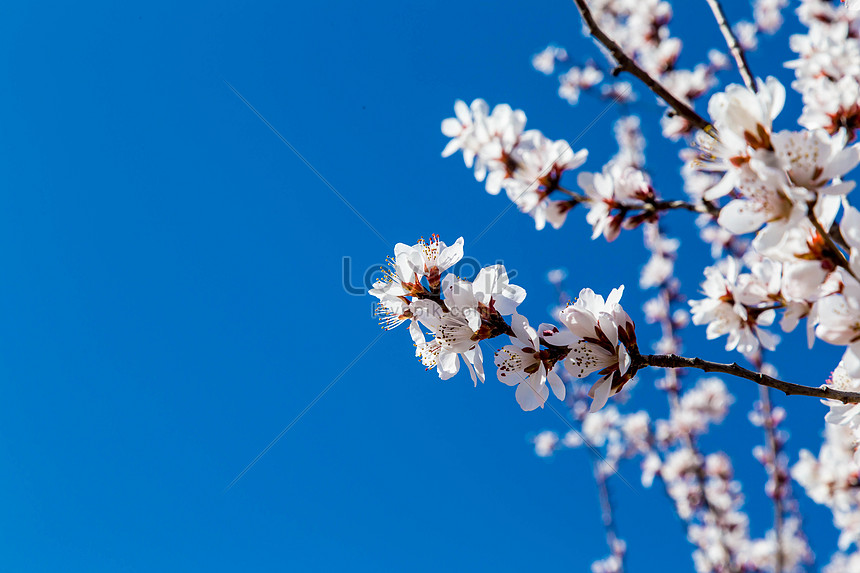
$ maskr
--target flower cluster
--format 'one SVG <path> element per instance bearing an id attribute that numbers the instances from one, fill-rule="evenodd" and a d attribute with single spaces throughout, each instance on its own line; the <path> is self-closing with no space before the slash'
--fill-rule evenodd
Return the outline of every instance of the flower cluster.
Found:
<path id="1" fill-rule="evenodd" d="M 682 47 L 682 41 L 670 33 L 669 26 L 673 16 L 671 4 L 663 0 L 649 0 L 641 2 L 631 2 L 623 0 L 598 0 L 589 3 L 599 27 L 621 46 L 625 53 L 629 55 L 652 77 L 668 89 L 673 95 L 686 103 L 690 103 L 709 92 L 717 84 L 716 73 L 728 66 L 728 60 L 722 52 L 711 50 L 708 63 L 699 64 L 690 70 L 677 66 Z M 661 120 L 664 136 L 676 138 L 691 132 L 691 126 L 687 120 L 677 115 L 668 115 Z"/>
<path id="2" fill-rule="evenodd" d="M 466 365 L 474 382 L 484 381 L 483 357 L 480 342 L 507 334 L 510 343 L 496 351 L 495 361 L 499 381 L 516 388 L 516 400 L 525 411 L 544 406 L 551 390 L 562 401 L 565 396 L 565 387 L 556 370 L 560 364 L 575 378 L 582 378 L 596 372 L 602 376 L 591 387 L 592 411 L 601 408 L 611 395 L 618 393 L 636 372 L 632 367 L 633 357 L 638 356 L 634 323 L 619 304 L 624 288 L 614 289 L 606 299 L 587 288 L 581 291 L 577 300 L 560 312 L 561 328 L 545 322 L 536 329 L 516 309 L 526 296 L 525 290 L 510 283 L 504 265 L 484 267 L 471 282 L 445 272 L 463 257 L 463 238 L 448 246 L 435 235 L 430 242 L 421 241 L 413 246 L 397 243 L 384 280 L 378 281 L 369 293 L 379 299 L 377 310 L 382 327 L 391 329 L 408 320 L 416 355 L 427 368 L 436 368 L 441 379 L 449 379 L 459 372 L 461 358 Z M 429 331 L 429 340 L 421 327 Z"/>
<path id="3" fill-rule="evenodd" d="M 571 430 L 562 438 L 552 431 L 541 432 L 534 440 L 536 453 L 544 458 L 563 450 L 587 445 L 600 451 L 600 461 L 596 464 L 597 480 L 608 479 L 614 474 L 621 459 L 642 458 L 642 483 L 650 488 L 657 477 L 674 504 L 678 514 L 687 524 L 688 538 L 696 548 L 693 555 L 696 570 L 703 573 L 719 571 L 763 571 L 773 569 L 777 551 L 776 534 L 772 530 L 763 538 L 750 538 L 748 517 L 743 511 L 743 498 L 729 458 L 722 452 L 704 455 L 696 447 L 696 438 L 723 421 L 733 400 L 722 381 L 707 377 L 678 397 L 668 419 L 652 421 L 645 411 L 622 414 L 613 406 L 585 416 L 584 387 L 573 386 L 571 409 L 574 419 L 580 422 L 580 430 Z M 800 563 L 809 561 L 811 554 L 796 517 L 785 519 L 780 531 L 783 571 L 794 571 Z"/>
<path id="4" fill-rule="evenodd" d="M 832 344 L 849 346 L 847 357 L 852 372 L 860 373 L 860 359 L 855 358 L 853 319 L 860 316 L 849 310 L 860 303 L 856 289 L 856 271 L 828 233 L 841 211 L 840 231 L 852 253 L 860 228 L 860 217 L 844 198 L 854 188 L 854 182 L 841 179 L 860 163 L 860 145 L 848 145 L 845 129 L 833 135 L 822 129 L 774 132 L 771 124 L 784 105 L 785 90 L 774 78 L 759 83 L 757 93 L 735 84 L 710 99 L 709 110 L 717 136 L 700 134 L 697 141 L 700 152 L 688 162 L 686 171 L 688 191 L 707 202 L 731 197 L 719 210 L 717 221 L 723 232 L 706 225 L 703 234 L 714 245 L 716 253 L 732 247 L 736 254 L 743 253 L 743 261 L 753 272 L 740 274 L 741 262 L 732 257 L 705 271 L 704 292 L 708 299 L 692 302 L 694 324 L 708 324 L 708 339 L 729 334 L 727 346 L 751 357 L 761 346 L 772 350 L 778 340 L 764 328 L 776 320 L 776 311 L 785 312 L 780 323 L 785 332 L 793 330 L 800 319 L 806 318 L 810 347 L 814 335 Z M 732 240 L 731 235 L 757 233 L 748 248 Z M 690 177 L 695 172 L 703 173 L 706 177 Z"/>
<path id="5" fill-rule="evenodd" d="M 840 425 L 826 424 L 824 442 L 817 457 L 807 450 L 801 450 L 800 459 L 792 468 L 791 475 L 805 490 L 806 494 L 816 502 L 829 508 L 833 513 L 834 523 L 840 531 L 838 546 L 843 552 L 860 541 L 860 468 L 854 458 L 855 439 L 850 428 Z"/>
<path id="6" fill-rule="evenodd" d="M 796 79 L 792 86 L 803 96 L 804 109 L 798 123 L 809 129 L 823 129 L 832 135 L 843 129 L 847 129 L 851 138 L 860 124 L 860 23 L 848 4 L 837 5 L 816 0 L 803 0 L 797 11 L 801 21 L 810 30 L 805 34 L 792 35 L 789 46 L 799 57 L 785 65 L 795 70 Z"/>
<path id="7" fill-rule="evenodd" d="M 856 184 L 849 177 L 860 162 L 860 143 L 854 143 L 860 123 L 860 11 L 822 0 L 801 0 L 797 13 L 809 32 L 792 36 L 794 88 L 804 103 L 797 129 L 778 129 L 788 93 L 776 78 L 754 79 L 742 51 L 758 49 L 760 37 L 780 30 L 787 0 L 754 0 L 750 21 L 727 23 L 718 2 L 708 2 L 746 85 L 719 86 L 719 73 L 731 64 L 724 51 L 710 50 L 707 60 L 687 70 L 678 66 L 682 43 L 668 31 L 673 9 L 666 0 L 576 0 L 586 28 L 616 61 L 607 66 L 552 44 L 532 58 L 532 66 L 544 75 L 558 74 L 560 97 L 576 106 L 585 94 L 628 104 L 639 99 L 631 84 L 615 78 L 621 72 L 631 72 L 672 109 L 661 120 L 662 133 L 675 143 L 684 138 L 681 173 L 686 198 L 666 201 L 654 189 L 663 177 L 645 168 L 645 140 L 637 117 L 623 117 L 614 124 L 618 153 L 600 168 L 579 172 L 572 187 L 564 174 L 583 166 L 588 153 L 525 128 L 526 114 L 503 103 L 491 109 L 484 100 L 455 103 L 455 117 L 442 121 L 442 133 L 450 139 L 441 155 L 462 152 L 465 163 L 490 194 L 504 193 L 541 228 L 562 226 L 572 208 L 582 204 L 594 239 L 615 240 L 623 231 L 641 227 L 649 259 L 641 269 L 639 286 L 657 291 L 642 307 L 647 322 L 659 325 L 660 337 L 651 345 L 659 355 L 640 355 L 634 322 L 620 305 L 623 286 L 604 297 L 585 287 L 573 301 L 561 285 L 566 275 L 560 268 L 547 276 L 560 295 L 551 312 L 555 324 L 530 321 L 518 311 L 526 291 L 509 283 L 504 266 L 486 267 L 471 282 L 446 272 L 462 255 L 462 239 L 449 247 L 437 239 L 413 246 L 397 245 L 388 276 L 374 287 L 385 329 L 407 322 L 420 361 L 447 380 L 465 363 L 474 381 L 484 380 L 482 345 L 493 350 L 498 380 L 514 389 L 522 410 L 543 408 L 551 393 L 564 402 L 578 427 L 562 436 L 547 430 L 532 438 L 537 456 L 549 457 L 562 450 L 587 445 L 592 453 L 609 555 L 591 564 L 595 573 L 623 571 L 627 546 L 614 529 L 608 487 L 620 461 L 640 459 L 643 485 L 661 484 L 686 528 L 697 572 L 800 571 L 812 557 L 791 487 L 791 475 L 814 500 L 832 509 L 841 547 L 825 570 L 834 573 L 860 568 L 860 406 L 850 402 L 860 394 L 860 213 L 848 201 Z M 773 527 L 760 538 L 752 538 L 741 487 L 726 453 L 703 451 L 700 438 L 725 418 L 734 399 L 719 378 L 700 379 L 692 388 L 686 384 L 689 367 L 738 375 L 762 385 L 749 419 L 765 438 L 752 452 L 768 475 L 764 490 L 774 506 Z M 803 322 L 810 349 L 816 338 L 845 350 L 827 386 L 800 386 L 775 380 L 776 371 L 764 362 L 764 351 L 774 351 L 781 340 L 775 329 L 792 332 Z M 827 400 L 825 441 L 817 457 L 805 450 L 791 472 L 786 451 L 785 410 L 772 406 L 769 386 L 795 393 L 847 401 Z M 715 262 L 705 265 L 700 298 L 688 302 L 675 275 L 681 242 L 667 235 L 661 215 L 672 210 L 691 212 Z M 726 337 L 726 350 L 737 350 L 760 372 L 683 357 L 680 330 L 690 323 L 704 327 L 707 339 Z M 650 366 L 665 368 L 654 384 L 668 398 L 669 414 L 657 419 L 645 411 L 625 412 L 619 409 L 630 397 L 639 371 Z M 705 120 L 692 104 L 710 93 Z M 609 399 L 625 387 L 628 391 L 607 406 Z"/>
<path id="8" fill-rule="evenodd" d="M 764 259 L 752 265 L 753 272 L 740 274 L 741 262 L 730 256 L 717 265 L 705 269 L 706 280 L 702 285 L 702 289 L 707 298 L 690 302 L 693 325 L 707 325 L 706 335 L 709 340 L 727 335 L 726 350 L 736 350 L 749 357 L 759 351 L 760 346 L 773 351 L 779 339 L 765 328 L 774 322 L 777 307 L 781 306 L 780 285 L 780 265 Z"/>
<path id="9" fill-rule="evenodd" d="M 522 212 L 534 217 L 536 229 L 542 229 L 548 221 L 556 229 L 563 224 L 568 211 L 577 203 L 577 199 L 559 200 L 550 199 L 550 195 L 558 191 L 564 192 L 561 182 L 562 175 L 567 171 L 575 169 L 583 164 L 587 156 L 587 150 L 575 152 L 565 140 L 552 141 L 537 130 L 524 131 L 527 116 L 522 110 L 514 110 L 506 104 L 498 105 L 490 112 L 485 100 L 475 99 L 470 106 L 459 100 L 455 103 L 455 117 L 442 121 L 442 132 L 451 139 L 441 154 L 446 157 L 461 149 L 466 166 L 474 169 L 475 178 L 485 182 L 486 191 L 495 195 L 504 189 L 508 197 Z"/>

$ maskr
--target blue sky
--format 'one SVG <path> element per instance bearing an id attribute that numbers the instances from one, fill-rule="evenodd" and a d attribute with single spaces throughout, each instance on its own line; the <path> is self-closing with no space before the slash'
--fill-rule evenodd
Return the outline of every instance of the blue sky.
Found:
<path id="1" fill-rule="evenodd" d="M 606 552 L 586 453 L 570 452 L 550 461 L 535 458 L 529 441 L 539 430 L 565 428 L 551 411 L 521 412 L 510 389 L 493 379 L 475 389 L 465 374 L 445 383 L 416 363 L 406 330 L 385 333 L 233 488 L 223 491 L 236 475 L 379 335 L 370 298 L 344 293 L 341 260 L 351 257 L 354 283 L 389 254 L 395 244 L 438 233 L 449 242 L 464 235 L 467 254 L 488 265 L 502 259 L 529 293 L 522 309 L 535 323 L 545 319 L 554 294 L 544 274 L 557 265 L 570 269 L 570 288 L 629 286 L 624 302 L 646 341 L 656 335 L 638 310 L 646 296 L 634 289 L 645 254 L 637 231 L 611 244 L 592 240 L 582 212 L 574 212 L 563 230 L 535 232 L 531 220 L 511 209 L 477 241 L 473 241 L 508 204 L 483 192 L 458 157 L 442 160 L 441 120 L 452 115 L 453 100 L 480 97 L 526 110 L 530 126 L 555 139 L 576 137 L 606 105 L 587 98 L 575 109 L 555 96 L 556 82 L 531 70 L 529 56 L 555 41 L 582 59 L 600 56 L 583 38 L 572 2 L 330 2 L 301 3 L 21 3 L 6 6 L 0 24 L 1 109 L 0 312 L 0 460 L 4 493 L 0 524 L 0 571 L 298 570 L 582 570 Z M 620 468 L 634 488 L 615 482 L 620 533 L 628 542 L 631 570 L 646 570 L 659 557 L 667 570 L 691 570 L 689 547 L 662 494 L 639 487 L 635 465 Z M 762 436 L 745 419 L 756 389 L 746 381 L 729 381 L 739 400 L 720 433 L 704 442 L 711 450 L 730 440 L 757 534 L 770 524 L 770 509 L 760 490 L 765 478 L 749 452 Z M 685 31 L 686 64 L 721 42 L 704 4 L 677 6 L 676 34 Z M 839 354 L 823 344 L 810 354 L 796 335 L 785 342 L 793 381 L 818 385 Z M 694 293 L 706 259 L 686 212 L 667 216 L 669 231 L 683 240 L 679 271 L 689 294 Z M 794 431 L 791 448 L 816 446 L 822 413 L 815 401 L 798 398 L 785 402 Z M 380 239 L 232 93 L 227 80 L 385 237 Z M 618 112 L 611 109 L 580 142 L 592 152 L 585 169 L 597 170 L 614 151 L 610 128 Z M 647 150 L 664 196 L 681 197 L 673 148 L 656 144 Z M 784 34 L 750 57 L 754 71 L 791 80 L 778 65 L 789 54 Z M 828 515 L 805 502 L 814 546 L 824 558 L 836 547 Z M 734 360 L 699 329 L 690 329 L 687 355 Z M 666 407 L 646 378 L 634 402 L 659 415 Z M 647 135 L 657 136 L 658 109 L 647 96 L 639 108 Z M 799 98 L 791 94 L 783 126 L 798 114 Z M 741 3 L 729 7 L 730 18 L 749 11 Z"/>

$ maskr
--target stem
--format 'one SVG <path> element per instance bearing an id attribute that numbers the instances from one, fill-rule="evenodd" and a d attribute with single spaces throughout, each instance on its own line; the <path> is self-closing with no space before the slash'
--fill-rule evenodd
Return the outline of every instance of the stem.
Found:
<path id="1" fill-rule="evenodd" d="M 618 537 L 613 517 L 613 513 L 611 499 L 606 478 L 601 471 L 600 466 L 604 461 L 597 459 L 592 451 L 592 465 L 593 473 L 597 486 L 601 512 L 601 516 L 605 531 L 607 544 L 609 549 L 610 555 L 618 555 L 617 548 Z M 619 557 L 619 573 L 624 573 L 623 552 Z"/>
<path id="2" fill-rule="evenodd" d="M 745 84 L 751 91 L 757 92 L 757 86 L 746 59 L 745 54 L 729 24 L 719 0 L 706 0 L 710 7 L 739 70 Z"/>
<path id="3" fill-rule="evenodd" d="M 688 105 L 677 98 L 644 70 L 630 57 L 626 55 L 619 45 L 605 34 L 597 24 L 585 0 L 573 0 L 577 7 L 591 35 L 608 49 L 615 59 L 618 65 L 613 74 L 619 73 L 623 71 L 630 73 L 639 79 L 678 114 L 687 120 L 695 127 L 704 131 L 710 135 L 715 135 L 715 130 L 713 126 L 698 114 Z"/>
<path id="4" fill-rule="evenodd" d="M 858 278 L 851 269 L 850 264 L 844 253 L 838 247 L 829 233 L 824 229 L 822 225 L 818 220 L 811 205 L 808 208 L 808 218 L 834 255 L 836 264 L 846 270 L 850 275 L 856 279 Z"/>
<path id="5" fill-rule="evenodd" d="M 860 403 L 860 393 L 841 391 L 825 385 L 818 387 L 811 387 L 792 383 L 779 380 L 759 372 L 755 372 L 742 367 L 736 363 L 726 364 L 707 361 L 699 358 L 688 358 L 670 354 L 668 355 L 641 355 L 634 357 L 634 363 L 632 367 L 638 370 L 643 367 L 678 368 L 694 368 L 709 372 L 723 373 L 750 380 L 762 386 L 773 388 L 787 395 L 800 395 L 840 401 L 846 404 L 853 403 Z"/>
<path id="6" fill-rule="evenodd" d="M 774 528 L 776 544 L 775 566 L 774 573 L 782 573 L 784 569 L 784 558 L 782 534 L 785 510 L 783 502 L 783 484 L 777 464 L 777 459 L 780 449 L 773 422 L 769 388 L 762 386 L 759 390 L 764 418 L 764 427 L 767 445 L 772 458 L 770 471 L 774 486 L 773 496 L 774 508 Z"/>
<path id="7" fill-rule="evenodd" d="M 707 201 L 701 204 L 695 204 L 680 200 L 667 201 L 657 200 L 650 204 L 654 210 L 658 211 L 679 209 L 686 210 L 697 213 L 705 213 L 716 217 L 719 213 L 720 209 Z"/>

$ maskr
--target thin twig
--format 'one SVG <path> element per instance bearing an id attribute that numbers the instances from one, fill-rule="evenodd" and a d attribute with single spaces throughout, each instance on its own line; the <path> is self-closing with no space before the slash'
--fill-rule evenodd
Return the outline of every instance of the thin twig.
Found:
<path id="1" fill-rule="evenodd" d="M 856 279 L 858 278 L 854 273 L 850 266 L 849 262 L 842 250 L 838 247 L 829 233 L 825 230 L 815 214 L 813 208 L 810 204 L 808 207 L 808 218 L 815 228 L 818 233 L 825 242 L 836 259 L 836 264 L 846 270 L 850 275 Z"/>
<path id="2" fill-rule="evenodd" d="M 783 528 L 785 508 L 783 502 L 783 490 L 784 486 L 778 465 L 778 457 L 780 449 L 773 423 L 772 408 L 768 387 L 761 386 L 759 390 L 762 407 L 763 425 L 765 432 L 767 446 L 771 457 L 771 478 L 774 484 L 773 498 L 774 506 L 774 528 L 776 545 L 775 566 L 774 573 L 782 573 L 784 569 Z"/>
<path id="3" fill-rule="evenodd" d="M 719 0 L 706 0 L 712 11 L 726 42 L 735 61 L 739 71 L 747 88 L 757 93 L 757 85 L 750 69 L 743 49 L 740 45 L 726 18 L 725 14 Z"/>
<path id="4" fill-rule="evenodd" d="M 616 529 L 613 516 L 613 511 L 611 499 L 606 478 L 603 474 L 601 468 L 603 461 L 597 459 L 592 453 L 592 467 L 595 480 L 598 490 L 598 494 L 601 510 L 601 516 L 605 531 L 607 544 L 609 549 L 610 555 L 618 555 L 617 547 L 619 538 Z M 619 555 L 619 566 L 618 573 L 624 573 L 624 554 Z"/>
<path id="5" fill-rule="evenodd" d="M 818 387 L 811 387 L 778 380 L 765 374 L 746 369 L 736 363 L 725 364 L 708 361 L 698 358 L 690 358 L 670 354 L 666 355 L 641 355 L 635 358 L 634 367 L 638 369 L 643 367 L 680 368 L 694 368 L 709 372 L 723 373 L 750 380 L 760 385 L 769 387 L 782 392 L 787 395 L 800 395 L 840 401 L 844 403 L 860 403 L 860 393 L 841 391 L 825 385 Z"/>
<path id="6" fill-rule="evenodd" d="M 608 49 L 618 63 L 617 67 L 612 73 L 616 75 L 623 71 L 630 73 L 639 79 L 678 114 L 688 121 L 695 127 L 702 130 L 711 135 L 715 135 L 715 129 L 711 124 L 695 112 L 691 107 L 674 96 L 635 62 L 631 57 L 627 56 L 618 44 L 604 33 L 596 23 L 586 0 L 573 0 L 577 7 L 591 35 Z"/>

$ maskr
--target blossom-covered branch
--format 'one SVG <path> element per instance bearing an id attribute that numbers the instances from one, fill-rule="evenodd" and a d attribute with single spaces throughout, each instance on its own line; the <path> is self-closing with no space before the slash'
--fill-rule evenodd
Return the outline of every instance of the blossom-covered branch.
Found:
<path id="1" fill-rule="evenodd" d="M 596 22 L 586 0 L 574 0 L 586 26 L 593 37 L 606 47 L 615 59 L 618 65 L 612 74 L 617 74 L 623 71 L 630 73 L 639 79 L 678 114 L 688 121 L 697 128 L 709 133 L 713 133 L 713 126 L 698 114 L 689 106 L 676 97 L 649 74 L 630 57 L 625 52 L 619 45 L 603 32 Z"/>
<path id="2" fill-rule="evenodd" d="M 721 4 L 718 0 L 706 0 L 710 7 L 733 57 L 740 73 L 747 88 L 753 91 L 757 91 L 755 79 L 751 72 L 743 49 L 739 43 L 737 38 L 728 23 Z"/>
<path id="3" fill-rule="evenodd" d="M 641 355 L 641 361 L 637 366 L 642 367 L 648 366 L 664 368 L 694 368 L 709 372 L 715 372 L 727 374 L 752 381 L 760 385 L 776 389 L 787 395 L 795 395 L 810 396 L 824 399 L 837 400 L 843 403 L 850 404 L 860 403 L 860 393 L 844 391 L 827 386 L 813 387 L 782 381 L 760 372 L 756 372 L 742 367 L 736 363 L 726 364 L 708 361 L 698 358 L 688 358 L 670 354 L 668 355 Z"/>
<path id="4" fill-rule="evenodd" d="M 474 382 L 485 380 L 480 341 L 507 334 L 511 342 L 496 353 L 498 376 L 503 383 L 517 387 L 517 401 L 525 411 L 543 407 L 551 389 L 560 400 L 564 398 L 565 388 L 555 369 L 560 363 L 576 379 L 597 372 L 603 376 L 591 387 L 592 410 L 599 409 L 643 367 L 680 368 L 686 367 L 729 374 L 780 390 L 788 395 L 803 395 L 860 404 L 860 393 L 842 391 L 824 386 L 816 388 L 787 382 L 732 364 L 724 364 L 673 355 L 640 355 L 633 321 L 620 305 L 623 288 L 614 289 L 606 299 L 587 288 L 581 291 L 577 300 L 559 313 L 562 328 L 545 322 L 536 329 L 515 309 L 526 297 L 525 289 L 509 283 L 507 272 L 501 264 L 482 269 L 473 282 L 444 272 L 463 257 L 463 238 L 449 247 L 436 236 L 428 243 L 422 241 L 411 247 L 399 242 L 386 280 L 377 283 L 371 293 L 378 298 L 382 325 L 388 329 L 408 320 L 417 355 L 428 368 L 435 367 L 444 380 L 458 373 L 461 357 L 467 366 Z M 775 310 L 749 307 L 744 312 L 762 316 Z M 420 326 L 429 329 L 434 338 L 428 341 Z M 747 336 L 764 336 L 753 326 Z"/>

